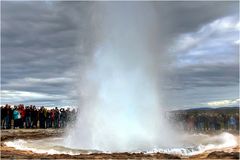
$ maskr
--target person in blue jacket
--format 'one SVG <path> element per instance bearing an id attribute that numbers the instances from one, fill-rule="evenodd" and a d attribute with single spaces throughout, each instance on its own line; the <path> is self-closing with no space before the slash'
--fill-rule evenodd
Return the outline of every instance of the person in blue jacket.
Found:
<path id="1" fill-rule="evenodd" d="M 17 108 L 17 106 L 14 106 L 13 114 L 14 124 L 14 129 L 17 127 L 19 127 L 19 122 L 18 122 L 21 117 L 20 118 L 20 114 Z"/>

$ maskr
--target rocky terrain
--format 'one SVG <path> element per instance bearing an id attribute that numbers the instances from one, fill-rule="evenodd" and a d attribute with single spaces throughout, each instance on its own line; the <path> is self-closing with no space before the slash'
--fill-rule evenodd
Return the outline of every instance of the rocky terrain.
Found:
<path id="1" fill-rule="evenodd" d="M 126 152 L 120 153 L 103 153 L 81 154 L 77 155 L 57 154 L 52 155 L 46 154 L 39 154 L 28 151 L 16 150 L 15 148 L 4 146 L 4 142 L 8 140 L 19 139 L 38 139 L 56 136 L 60 136 L 64 133 L 63 130 L 59 129 L 19 129 L 15 130 L 1 130 L 1 158 L 5 158 L 7 159 L 11 158 L 18 159 L 31 159 L 35 158 L 54 159 L 201 159 L 199 158 L 207 159 L 205 158 L 212 159 L 239 159 L 239 154 L 240 152 L 239 147 L 235 148 L 230 148 L 223 151 L 211 151 L 198 155 L 190 157 L 182 157 L 179 155 L 173 155 L 161 153 L 148 154 L 140 153 L 130 153 Z"/>

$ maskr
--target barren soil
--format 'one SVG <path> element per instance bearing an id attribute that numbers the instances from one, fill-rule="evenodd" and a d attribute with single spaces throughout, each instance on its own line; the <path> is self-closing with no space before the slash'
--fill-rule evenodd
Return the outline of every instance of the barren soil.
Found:
<path id="1" fill-rule="evenodd" d="M 7 159 L 11 158 L 18 159 L 37 159 L 41 158 L 48 159 L 181 159 L 201 159 L 199 158 L 208 159 L 239 159 L 240 147 L 225 149 L 224 151 L 218 150 L 220 151 L 213 151 L 205 152 L 205 153 L 190 157 L 182 157 L 178 155 L 174 155 L 159 153 L 150 154 L 136 153 L 130 153 L 126 152 L 120 153 L 110 153 L 112 154 L 103 153 L 81 154 L 77 155 L 57 154 L 53 155 L 43 154 L 39 154 L 28 151 L 17 150 L 14 148 L 5 146 L 3 142 L 7 140 L 20 139 L 38 139 L 56 136 L 60 136 L 63 134 L 63 130 L 59 129 L 19 129 L 13 130 L 1 130 L 1 159 L 5 158 Z"/>

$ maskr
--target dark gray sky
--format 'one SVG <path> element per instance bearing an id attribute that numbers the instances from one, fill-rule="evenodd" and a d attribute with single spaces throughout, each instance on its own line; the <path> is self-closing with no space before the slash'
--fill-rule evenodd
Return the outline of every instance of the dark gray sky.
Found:
<path id="1" fill-rule="evenodd" d="M 97 36 L 99 19 L 93 23 L 97 16 L 96 6 L 94 2 L 65 2 L 43 1 L 41 2 L 1 2 L 1 72 L 1 104 L 9 103 L 14 104 L 22 103 L 27 104 L 46 105 L 50 106 L 57 105 L 61 106 L 72 105 L 76 105 L 79 98 L 79 92 L 75 90 L 80 72 L 76 72 L 77 67 L 84 71 L 85 63 L 91 62 L 90 55 L 94 54 L 96 42 L 100 40 Z M 231 106 L 239 104 L 239 28 L 240 30 L 238 2 L 134 2 L 133 6 L 142 3 L 151 3 L 159 21 L 158 21 L 160 43 L 166 47 L 166 53 L 171 60 L 167 70 L 167 75 L 164 80 L 164 84 L 159 89 L 163 91 L 163 95 L 164 105 L 173 108 L 184 108 L 206 106 L 214 107 L 221 106 Z M 119 5 L 119 10 L 124 12 L 124 5 Z M 103 6 L 108 2 L 98 2 Z M 118 4 L 114 4 L 118 9 Z"/>

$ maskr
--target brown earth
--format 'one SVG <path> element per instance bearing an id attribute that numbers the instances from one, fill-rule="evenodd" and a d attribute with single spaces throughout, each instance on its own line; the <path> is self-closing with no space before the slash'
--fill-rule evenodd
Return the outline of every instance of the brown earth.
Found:
<path id="1" fill-rule="evenodd" d="M 190 157 L 182 157 L 178 155 L 173 155 L 161 153 L 148 154 L 140 153 L 130 153 L 126 152 L 118 153 L 101 153 L 83 154 L 77 155 L 57 154 L 53 155 L 43 154 L 39 154 L 28 151 L 17 150 L 14 148 L 5 146 L 4 141 L 16 139 L 38 139 L 50 137 L 55 136 L 60 136 L 65 132 L 60 129 L 17 129 L 15 130 L 1 130 L 1 159 L 42 159 L 42 158 L 47 159 L 181 159 L 235 159 L 239 159 L 240 148 L 238 147 L 234 148 L 230 148 L 223 151 L 219 150 L 220 151 L 210 151 L 205 153 Z"/>

